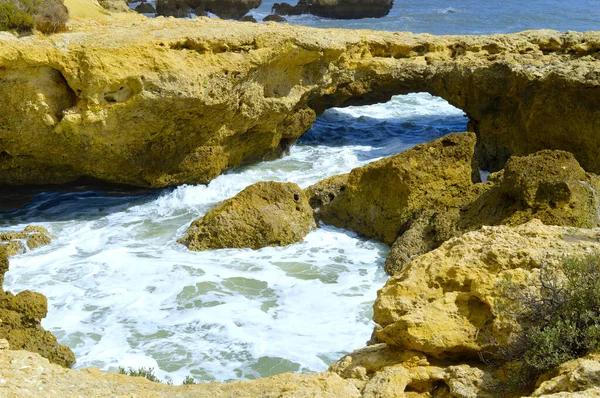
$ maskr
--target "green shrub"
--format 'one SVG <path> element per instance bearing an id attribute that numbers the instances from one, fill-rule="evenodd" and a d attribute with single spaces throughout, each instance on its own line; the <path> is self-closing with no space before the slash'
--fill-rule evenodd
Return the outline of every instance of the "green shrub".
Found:
<path id="1" fill-rule="evenodd" d="M 0 2 L 0 30 L 14 30 L 20 33 L 29 32 L 34 28 L 34 21 L 32 11 L 28 10 L 24 10 L 20 3 L 11 1 L 9 2 Z"/>
<path id="2" fill-rule="evenodd" d="M 537 376 L 569 360 L 584 356 L 600 347 L 600 255 L 592 254 L 582 258 L 564 258 L 559 266 L 552 268 L 547 264 L 542 266 L 534 284 L 528 290 L 507 280 L 499 285 L 503 297 L 498 306 L 514 315 L 523 330 L 519 338 L 509 347 L 501 347 L 493 363 L 512 369 L 512 373 L 507 378 L 521 387 L 528 382 L 534 381 Z"/>
<path id="3" fill-rule="evenodd" d="M 184 379 L 182 385 L 190 385 L 197 384 L 197 383 L 193 377 L 189 375 L 187 375 Z"/>
<path id="4" fill-rule="evenodd" d="M 157 377 L 154 373 L 154 368 L 148 368 L 142 367 L 135 370 L 131 368 L 126 369 L 122 367 L 118 367 L 118 373 L 130 376 L 137 377 L 143 377 L 151 381 L 165 384 L 169 385 L 173 384 L 171 379 L 167 377 L 165 381 L 163 381 Z M 191 375 L 187 375 L 183 380 L 182 385 L 189 385 L 198 384 L 195 380 Z"/>
<path id="5" fill-rule="evenodd" d="M 66 24 L 69 17 L 67 8 L 63 5 L 63 0 L 0 0 L 0 30 L 13 30 L 22 33 L 30 32 L 34 28 L 44 33 L 48 34 L 66 30 Z"/>

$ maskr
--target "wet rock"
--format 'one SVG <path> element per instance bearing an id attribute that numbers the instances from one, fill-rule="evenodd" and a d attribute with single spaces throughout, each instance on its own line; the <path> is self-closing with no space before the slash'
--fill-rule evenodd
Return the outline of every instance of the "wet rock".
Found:
<path id="1" fill-rule="evenodd" d="M 250 15 L 246 15 L 239 21 L 244 22 L 248 22 L 257 23 L 257 22 L 256 18 Z"/>
<path id="2" fill-rule="evenodd" d="M 388 15 L 393 6 L 393 0 L 313 0 L 310 9 L 310 13 L 318 16 L 330 18 L 341 19 L 379 18 Z"/>
<path id="3" fill-rule="evenodd" d="M 478 358 L 482 352 L 493 353 L 499 347 L 509 345 L 518 335 L 520 329 L 511 313 L 502 310 L 498 299 L 502 296 L 496 284 L 508 277 L 517 283 L 531 283 L 539 274 L 539 268 L 545 263 L 551 267 L 565 256 L 581 256 L 591 251 L 599 252 L 600 229 L 581 229 L 569 227 L 546 226 L 536 219 L 525 224 L 514 227 L 500 226 L 483 228 L 449 240 L 436 249 L 413 260 L 403 269 L 388 280 L 384 288 L 379 291 L 374 307 L 374 321 L 382 327 L 376 334 L 378 340 L 398 349 L 419 351 L 435 358 L 455 359 Z"/>
<path id="4" fill-rule="evenodd" d="M 223 248 L 248 248 L 257 249 L 268 246 L 282 246 L 302 241 L 306 234 L 316 227 L 312 210 L 301 188 L 292 183 L 264 182 L 259 182 L 248 187 L 235 196 L 221 203 L 211 210 L 203 217 L 193 222 L 185 235 L 180 241 L 190 249 L 196 251 Z"/>
<path id="5" fill-rule="evenodd" d="M 290 16 L 306 14 L 310 12 L 310 6 L 311 8 L 310 0 L 300 0 L 297 5 L 293 6 L 290 4 L 285 2 L 279 3 L 274 3 L 274 4 L 271 10 L 273 14 L 282 15 L 290 15 Z"/>
<path id="6" fill-rule="evenodd" d="M 277 22 L 279 23 L 283 22 L 287 22 L 287 20 L 279 15 L 271 14 L 264 17 L 262 21 L 267 22 L 271 21 L 272 22 Z"/>
<path id="7" fill-rule="evenodd" d="M 21 231 L 14 232 L 8 231 L 0 232 L 0 246 L 4 246 L 6 253 L 10 256 L 23 253 L 27 250 L 31 250 L 51 243 L 52 239 L 57 238 L 50 234 L 48 230 L 41 226 L 29 225 Z"/>
<path id="8" fill-rule="evenodd" d="M 156 10 L 152 4 L 145 2 L 137 6 L 135 9 L 136 12 L 146 14 L 155 14 L 156 12 Z"/>

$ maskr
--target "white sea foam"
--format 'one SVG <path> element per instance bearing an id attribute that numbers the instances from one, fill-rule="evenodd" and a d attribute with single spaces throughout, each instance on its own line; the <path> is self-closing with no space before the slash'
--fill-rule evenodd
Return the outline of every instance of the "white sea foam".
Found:
<path id="1" fill-rule="evenodd" d="M 396 135 L 391 141 L 383 139 L 389 133 L 376 127 L 379 120 L 397 119 L 398 126 L 404 126 L 402 119 L 426 118 L 405 126 L 418 129 L 428 118 L 436 123 L 445 117 L 451 120 L 462 117 L 460 111 L 447 109 L 446 103 L 421 95 L 398 99 L 368 108 L 350 108 L 327 111 L 318 136 L 291 149 L 290 155 L 282 159 L 244 168 L 220 176 L 207 185 L 181 186 L 142 198 L 113 198 L 90 193 L 41 196 L 34 207 L 20 214 L 0 218 L 0 222 L 16 230 L 30 223 L 43 224 L 59 237 L 53 244 L 12 259 L 5 286 L 15 291 L 33 288 L 49 298 L 49 315 L 42 323 L 75 351 L 79 368 L 92 366 L 114 370 L 118 367 L 154 367 L 159 377 L 171 376 L 176 384 L 190 373 L 198 380 L 225 380 L 266 376 L 287 371 L 306 372 L 323 370 L 349 350 L 362 347 L 372 332 L 372 302 L 386 278 L 381 266 L 387 252 L 387 246 L 332 227 L 324 227 L 310 233 L 303 242 L 285 247 L 256 250 L 216 250 L 194 253 L 176 242 L 190 223 L 221 201 L 259 180 L 293 181 L 305 187 L 329 175 L 347 172 L 382 155 L 377 146 L 387 147 L 392 142 L 403 148 L 414 144 L 410 131 L 391 131 Z M 339 141 L 332 130 L 340 126 L 339 117 L 343 117 L 349 130 L 335 134 L 351 134 L 349 141 L 358 140 L 359 145 Z M 370 125 L 376 132 L 365 138 Z"/>

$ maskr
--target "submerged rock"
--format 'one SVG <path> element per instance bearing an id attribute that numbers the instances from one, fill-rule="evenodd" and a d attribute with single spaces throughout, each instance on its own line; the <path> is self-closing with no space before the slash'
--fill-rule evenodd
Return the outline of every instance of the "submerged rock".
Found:
<path id="1" fill-rule="evenodd" d="M 221 203 L 215 208 L 207 212 L 205 216 L 193 222 L 185 235 L 180 241 L 190 249 L 195 251 L 224 248 L 248 248 L 257 249 L 268 246 L 282 246 L 302 241 L 306 234 L 316 227 L 312 210 L 301 188 L 292 183 L 264 182 L 259 182 L 248 187 L 235 196 Z"/>
<path id="2" fill-rule="evenodd" d="M 310 11 L 311 14 L 323 17 L 340 19 L 380 18 L 388 15 L 393 6 L 393 0 L 312 0 Z"/>
<path id="3" fill-rule="evenodd" d="M 399 349 L 419 351 L 433 357 L 451 359 L 478 358 L 483 352 L 492 353 L 499 347 L 508 345 L 518 334 L 520 329 L 511 313 L 502 310 L 497 302 L 502 295 L 496 284 L 508 277 L 515 281 L 533 281 L 544 263 L 551 267 L 565 256 L 582 256 L 591 252 L 600 253 L 600 229 L 581 229 L 569 227 L 546 226 L 536 219 L 525 224 L 514 227 L 502 226 L 488 227 L 451 239 L 435 250 L 413 260 L 403 269 L 388 280 L 384 288 L 379 291 L 374 307 L 374 321 L 383 328 L 375 332 L 378 340 Z"/>
<path id="4" fill-rule="evenodd" d="M 0 246 L 4 247 L 8 255 L 11 256 L 25 252 L 27 250 L 31 250 L 44 245 L 50 244 L 55 237 L 48 230 L 41 226 L 29 225 L 21 231 L 14 232 L 10 231 L 0 232 Z"/>

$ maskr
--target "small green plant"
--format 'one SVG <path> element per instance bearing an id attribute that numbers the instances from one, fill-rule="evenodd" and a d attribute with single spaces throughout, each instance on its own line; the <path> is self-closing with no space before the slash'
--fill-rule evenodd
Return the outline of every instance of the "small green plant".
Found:
<path id="1" fill-rule="evenodd" d="M 160 379 L 156 376 L 154 372 L 154 368 L 150 367 L 149 368 L 141 367 L 136 370 L 132 368 L 125 369 L 124 367 L 118 367 L 118 373 L 121 374 L 136 377 L 143 377 L 151 381 L 165 384 L 172 385 L 173 383 L 171 378 L 167 376 L 164 381 Z M 182 385 L 187 385 L 198 384 L 195 380 L 191 375 L 187 375 L 183 380 Z"/>
<path id="2" fill-rule="evenodd" d="M 158 378 L 154 373 L 154 368 L 150 367 L 149 368 L 141 367 L 136 370 L 132 368 L 126 369 L 122 367 L 118 367 L 118 373 L 130 376 L 137 377 L 143 377 L 151 381 L 165 384 L 172 385 L 172 381 L 169 377 L 164 381 Z"/>
<path id="3" fill-rule="evenodd" d="M 581 258 L 564 258 L 559 265 L 553 268 L 547 264 L 542 265 L 534 283 L 527 288 L 513 283 L 509 280 L 504 281 L 498 286 L 503 296 L 499 305 L 514 316 L 522 329 L 519 338 L 508 347 L 500 347 L 493 364 L 511 369 L 506 378 L 517 387 L 522 387 L 528 382 L 534 381 L 537 376 L 569 360 L 584 356 L 594 350 L 600 348 L 600 254 L 591 254 Z"/>
<path id="4" fill-rule="evenodd" d="M 197 384 L 197 383 L 194 378 L 190 375 L 187 375 L 184 379 L 182 384 L 185 385 L 190 385 Z"/>

